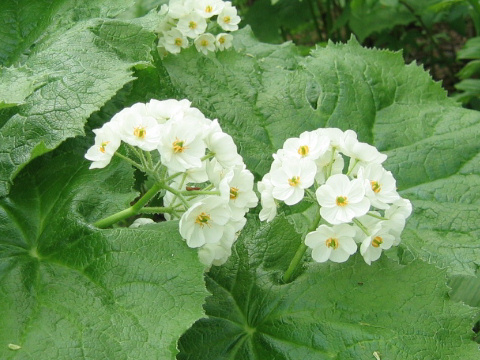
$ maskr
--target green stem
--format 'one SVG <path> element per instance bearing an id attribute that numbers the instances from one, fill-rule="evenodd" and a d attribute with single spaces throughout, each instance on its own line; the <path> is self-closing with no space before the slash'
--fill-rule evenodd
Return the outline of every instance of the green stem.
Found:
<path id="1" fill-rule="evenodd" d="M 285 273 L 282 278 L 283 282 L 286 283 L 290 282 L 290 280 L 302 259 L 308 247 L 305 244 L 303 240 L 299 246 Z M 308 231 L 309 232 L 313 231 L 317 228 L 319 223 L 321 219 L 319 209 L 317 209 L 315 217 Z"/>
<path id="2" fill-rule="evenodd" d="M 176 198 L 180 199 L 180 200 L 187 210 L 189 208 L 189 204 L 188 203 L 183 196 L 181 191 L 180 191 L 169 186 L 165 184 L 161 187 L 164 189 L 172 193 L 176 196 Z"/>
<path id="3" fill-rule="evenodd" d="M 353 221 L 367 236 L 370 236 L 370 232 L 368 230 L 359 220 L 354 218 Z"/>
<path id="4" fill-rule="evenodd" d="M 180 194 L 183 195 L 191 196 L 206 195 L 221 195 L 220 191 L 193 190 L 191 191 L 185 190 L 187 191 L 181 191 Z"/>
<path id="5" fill-rule="evenodd" d="M 117 152 L 116 151 L 114 155 L 120 158 L 128 163 L 133 166 L 137 168 L 142 171 L 144 171 L 144 169 L 141 164 L 139 164 L 133 160 Z"/>
<path id="6" fill-rule="evenodd" d="M 168 213 L 172 214 L 175 210 L 174 208 L 170 206 L 171 207 L 144 207 L 141 209 L 140 209 L 139 213 L 148 214 Z"/>
<path id="7" fill-rule="evenodd" d="M 326 171 L 326 176 L 325 180 L 327 180 L 331 175 L 332 170 L 334 161 L 335 159 L 336 152 L 336 148 L 334 146 L 332 149 L 332 153 L 330 161 L 328 165 L 327 172 Z"/>
<path id="8" fill-rule="evenodd" d="M 381 220 L 388 220 L 390 219 L 374 214 L 370 212 L 368 212 L 367 215 Z"/>
<path id="9" fill-rule="evenodd" d="M 477 0 L 467 0 L 473 8 L 474 9 L 474 13 L 472 14 L 471 12 L 470 16 L 471 16 L 474 23 L 476 34 L 478 37 L 480 34 L 480 2 Z"/>
<path id="10" fill-rule="evenodd" d="M 201 161 L 205 161 L 206 160 L 214 157 L 215 155 L 215 153 L 213 152 L 209 152 L 209 153 L 202 157 L 201 160 Z"/>
<path id="11" fill-rule="evenodd" d="M 355 159 L 355 162 L 354 160 L 353 167 L 352 165 L 346 174 L 348 176 L 349 176 L 351 172 L 352 172 L 359 162 L 359 159 Z"/>
<path id="12" fill-rule="evenodd" d="M 138 214 L 143 207 L 155 196 L 162 187 L 162 184 L 157 183 L 151 187 L 135 204 L 130 207 L 98 221 L 94 223 L 94 227 L 95 226 L 102 229 L 110 226 L 116 223 L 134 215 Z"/>

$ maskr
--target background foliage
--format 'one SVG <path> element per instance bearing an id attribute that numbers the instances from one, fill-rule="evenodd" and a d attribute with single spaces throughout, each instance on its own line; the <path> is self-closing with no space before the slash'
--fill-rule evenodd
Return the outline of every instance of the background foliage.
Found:
<path id="1" fill-rule="evenodd" d="M 308 56 L 295 44 L 271 45 L 257 41 L 248 27 L 236 34 L 233 51 L 204 56 L 191 49 L 161 60 L 156 52 L 153 29 L 159 15 L 148 11 L 165 1 L 143 1 L 131 7 L 133 1 L 7 1 L 0 4 L 0 75 L 0 304 L 0 357 L 8 359 L 172 358 L 187 359 L 328 359 L 373 358 L 374 352 L 383 358 L 424 359 L 477 359 L 479 350 L 472 329 L 479 316 L 480 223 L 478 217 L 480 178 L 480 114 L 463 108 L 418 65 L 405 65 L 401 53 L 363 48 L 345 29 L 355 29 L 355 16 L 368 19 L 364 11 L 387 11 L 403 5 L 401 24 L 435 24 L 439 17 L 426 15 L 433 5 L 442 5 L 441 16 L 465 16 L 466 1 L 419 2 L 413 13 L 399 1 L 316 2 L 325 6 L 339 7 L 338 17 L 332 16 L 328 37 L 349 42 L 320 44 Z M 212 269 L 205 277 L 194 252 L 187 248 L 177 232 L 177 222 L 163 222 L 141 229 L 121 228 L 98 230 L 89 224 L 129 205 L 144 187 L 132 168 L 116 161 L 104 170 L 90 170 L 82 155 L 92 142 L 91 128 L 96 128 L 125 106 L 150 99 L 187 98 L 209 118 L 218 118 L 224 130 L 233 136 L 250 170 L 259 178 L 270 168 L 271 156 L 288 138 L 322 126 L 357 130 L 360 140 L 371 143 L 389 156 L 385 166 L 394 173 L 402 196 L 411 200 L 415 210 L 407 225 L 402 245 L 369 267 L 358 258 L 343 264 L 313 264 L 307 260 L 290 285 L 279 281 L 302 238 L 299 232 L 308 220 L 308 209 L 298 208 L 271 223 L 262 225 L 252 213 L 230 260 L 224 266 Z M 257 30 L 253 16 L 262 7 L 301 6 L 298 19 L 308 18 L 307 1 L 259 1 L 249 7 L 244 3 L 246 17 L 258 37 L 269 36 L 266 30 Z M 366 28 L 360 40 L 389 29 Z M 302 23 L 281 26 L 308 32 Z M 266 17 L 265 27 L 275 28 Z"/>

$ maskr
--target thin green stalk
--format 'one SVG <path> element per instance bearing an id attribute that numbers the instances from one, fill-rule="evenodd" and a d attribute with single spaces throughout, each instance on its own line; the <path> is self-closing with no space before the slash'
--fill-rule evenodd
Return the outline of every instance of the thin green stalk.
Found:
<path id="1" fill-rule="evenodd" d="M 327 171 L 326 174 L 326 179 L 324 180 L 327 180 L 331 175 L 332 170 L 334 161 L 335 159 L 336 152 L 336 148 L 334 146 L 332 149 L 332 153 L 330 161 L 328 165 Z"/>
<path id="2" fill-rule="evenodd" d="M 476 34 L 478 37 L 480 34 L 480 2 L 477 0 L 467 0 L 470 4 L 473 7 L 474 11 L 473 13 L 470 13 L 470 15 L 474 23 Z"/>
<path id="3" fill-rule="evenodd" d="M 167 213 L 171 214 L 172 213 L 175 211 L 173 207 L 169 206 L 171 207 L 144 207 L 141 209 L 140 209 L 139 213 L 146 214 L 150 214 Z"/>
<path id="4" fill-rule="evenodd" d="M 303 240 L 299 246 L 285 273 L 282 278 L 284 283 L 288 283 L 291 279 L 291 278 L 301 261 L 308 247 L 305 244 Z M 321 219 L 319 209 L 317 209 L 315 217 L 308 231 L 309 232 L 313 231 L 317 228 L 319 223 Z"/>
<path id="5" fill-rule="evenodd" d="M 116 151 L 114 155 L 120 158 L 128 163 L 133 166 L 137 168 L 142 171 L 144 171 L 145 170 L 141 164 L 139 164 L 133 160 L 117 152 Z"/>
<path id="6" fill-rule="evenodd" d="M 381 220 L 388 220 L 390 219 L 374 214 L 370 212 L 368 212 L 367 215 Z"/>
<path id="7" fill-rule="evenodd" d="M 102 229 L 110 226 L 116 223 L 134 215 L 138 214 L 143 207 L 155 196 L 162 187 L 162 184 L 157 183 L 150 188 L 135 204 L 130 207 L 98 221 L 94 223 L 94 227 L 95 226 Z"/>
<path id="8" fill-rule="evenodd" d="M 359 220 L 354 218 L 353 221 L 367 236 L 370 236 L 370 232 L 368 230 Z"/>
<path id="9" fill-rule="evenodd" d="M 185 199 L 182 194 L 182 192 L 169 186 L 163 183 L 162 188 L 174 194 L 182 203 L 185 207 L 186 208 L 190 207 L 189 206 L 188 202 Z"/>

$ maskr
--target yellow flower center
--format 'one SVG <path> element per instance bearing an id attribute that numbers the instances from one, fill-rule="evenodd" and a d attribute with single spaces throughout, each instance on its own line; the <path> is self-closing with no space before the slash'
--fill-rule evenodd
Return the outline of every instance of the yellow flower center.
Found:
<path id="1" fill-rule="evenodd" d="M 184 150 L 188 147 L 184 146 L 185 142 L 183 140 L 179 140 L 177 137 L 176 140 L 172 143 L 173 147 L 174 154 L 175 153 L 180 153 L 184 152 Z"/>
<path id="2" fill-rule="evenodd" d="M 309 153 L 309 147 L 307 145 L 303 145 L 298 148 L 298 154 L 302 156 L 303 157 L 307 156 Z"/>
<path id="3" fill-rule="evenodd" d="M 144 139 L 146 135 L 146 128 L 144 127 L 136 127 L 138 128 L 134 128 L 134 136 L 135 136 L 141 139 Z"/>
<path id="4" fill-rule="evenodd" d="M 111 142 L 109 141 L 104 141 L 103 143 L 102 141 L 100 148 L 99 147 L 100 152 L 105 153 L 106 149 L 105 150 L 106 146 Z"/>
<path id="5" fill-rule="evenodd" d="M 181 38 L 176 38 L 174 42 L 175 45 L 178 46 L 182 46 L 183 42 Z"/>
<path id="6" fill-rule="evenodd" d="M 226 40 L 225 41 L 225 36 L 224 38 L 223 36 L 219 38 L 218 41 L 220 44 L 224 44 Z"/>
<path id="7" fill-rule="evenodd" d="M 230 199 L 235 200 L 238 196 L 239 189 L 235 187 L 230 187 Z"/>
<path id="8" fill-rule="evenodd" d="M 370 181 L 371 187 L 374 193 L 379 193 L 381 190 L 381 184 L 380 184 L 376 181 Z"/>
<path id="9" fill-rule="evenodd" d="M 197 23 L 193 21 L 190 21 L 189 24 L 189 28 L 192 29 L 192 30 L 197 28 Z"/>
<path id="10" fill-rule="evenodd" d="M 223 19 L 224 23 L 229 24 L 231 20 L 230 16 L 225 16 Z"/>
<path id="11" fill-rule="evenodd" d="M 383 241 L 382 237 L 378 236 L 376 236 L 372 241 L 372 246 L 376 248 L 378 248 L 383 242 Z"/>
<path id="12" fill-rule="evenodd" d="M 300 177 L 298 176 L 294 176 L 290 179 L 288 179 L 288 181 L 289 185 L 293 187 L 293 186 L 297 186 L 300 182 Z"/>
<path id="13" fill-rule="evenodd" d="M 205 225 L 209 226 L 209 222 L 211 219 L 210 215 L 205 213 L 205 212 L 200 213 L 195 220 L 195 223 L 199 225 L 203 228 Z"/>
<path id="14" fill-rule="evenodd" d="M 335 250 L 338 248 L 339 244 L 338 239 L 334 238 L 328 238 L 326 241 L 326 246 Z"/>
<path id="15" fill-rule="evenodd" d="M 213 7 L 211 5 L 207 5 L 205 9 L 206 14 L 207 13 L 211 13 L 213 11 Z"/>
<path id="16" fill-rule="evenodd" d="M 342 207 L 348 205 L 348 198 L 345 196 L 338 196 L 336 199 L 336 205 Z"/>
<path id="17" fill-rule="evenodd" d="M 203 40 L 200 42 L 201 46 L 205 47 L 208 46 L 209 42 L 208 44 L 208 40 L 204 40 L 206 39 Z"/>

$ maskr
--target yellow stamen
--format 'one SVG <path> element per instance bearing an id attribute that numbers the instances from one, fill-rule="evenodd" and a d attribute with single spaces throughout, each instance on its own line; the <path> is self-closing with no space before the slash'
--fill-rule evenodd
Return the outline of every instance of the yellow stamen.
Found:
<path id="1" fill-rule="evenodd" d="M 294 176 L 290 179 L 288 179 L 288 182 L 290 186 L 297 186 L 300 182 L 300 177 L 298 176 Z"/>
<path id="2" fill-rule="evenodd" d="M 348 198 L 345 196 L 338 196 L 336 199 L 336 205 L 342 207 L 348 205 Z"/>
<path id="3" fill-rule="evenodd" d="M 209 42 L 208 44 L 208 40 L 203 40 L 200 42 L 201 46 L 205 47 L 208 46 Z"/>
<path id="4" fill-rule="evenodd" d="M 383 242 L 383 241 L 382 237 L 378 236 L 376 236 L 372 241 L 372 246 L 376 248 L 378 248 Z"/>
<path id="5" fill-rule="evenodd" d="M 195 221 L 195 223 L 199 225 L 203 228 L 205 225 L 210 226 L 209 223 L 209 222 L 211 219 L 210 215 L 205 213 L 206 212 L 202 212 L 202 213 L 198 215 Z"/>
<path id="6" fill-rule="evenodd" d="M 146 127 L 136 127 L 138 128 L 134 128 L 134 136 L 135 136 L 141 139 L 144 139 L 146 135 Z"/>
<path id="7" fill-rule="evenodd" d="M 197 28 L 197 23 L 193 21 L 190 21 L 189 24 L 189 28 L 192 29 L 192 30 Z"/>
<path id="8" fill-rule="evenodd" d="M 223 19 L 224 23 L 229 24 L 231 20 L 230 16 L 225 16 Z"/>
<path id="9" fill-rule="evenodd" d="M 380 184 L 376 181 L 370 181 L 371 187 L 374 193 L 379 193 L 381 190 L 381 184 Z"/>
<path id="10" fill-rule="evenodd" d="M 182 46 L 183 42 L 181 38 L 176 38 L 174 42 L 175 45 L 178 46 Z"/>
<path id="11" fill-rule="evenodd" d="M 205 11 L 206 13 L 210 13 L 214 10 L 213 9 L 211 5 L 207 5 L 206 9 L 205 7 Z"/>
<path id="12" fill-rule="evenodd" d="M 302 156 L 303 157 L 307 156 L 309 153 L 309 147 L 307 145 L 303 145 L 298 148 L 298 154 Z"/>
<path id="13" fill-rule="evenodd" d="M 338 239 L 334 238 L 328 238 L 326 241 L 326 246 L 331 248 L 335 250 L 339 247 L 339 244 Z"/>
<path id="14" fill-rule="evenodd" d="M 179 140 L 177 137 L 176 140 L 172 143 L 173 147 L 174 154 L 175 153 L 182 153 L 188 147 L 184 146 L 184 144 L 185 142 L 183 140 Z"/>
<path id="15" fill-rule="evenodd" d="M 235 187 L 230 187 L 230 199 L 235 200 L 238 196 L 239 189 Z"/>
<path id="16" fill-rule="evenodd" d="M 225 36 L 224 38 L 223 36 L 219 38 L 218 41 L 220 44 L 224 44 L 226 40 L 225 41 Z"/>
<path id="17" fill-rule="evenodd" d="M 104 141 L 103 143 L 102 141 L 100 148 L 99 147 L 100 152 L 105 153 L 106 149 L 105 150 L 106 146 L 111 142 L 109 141 Z"/>

